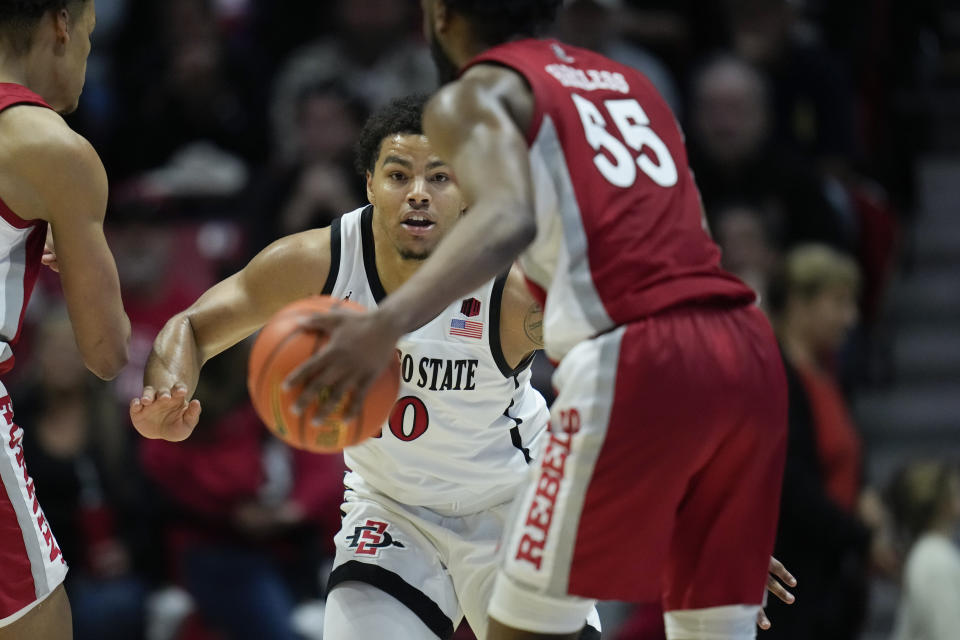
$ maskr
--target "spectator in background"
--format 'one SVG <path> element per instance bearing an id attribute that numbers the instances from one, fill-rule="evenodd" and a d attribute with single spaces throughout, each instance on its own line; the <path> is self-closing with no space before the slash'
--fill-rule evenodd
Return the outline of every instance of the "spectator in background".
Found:
<path id="1" fill-rule="evenodd" d="M 700 0 L 616 0 L 628 9 L 622 14 L 620 27 L 625 37 L 634 44 L 642 47 L 665 62 L 676 78 L 684 78 L 688 76 L 693 63 L 707 53 L 726 45 L 728 27 L 727 12 L 723 2 L 704 2 Z"/>
<path id="2" fill-rule="evenodd" d="M 788 240 L 825 242 L 857 256 L 864 282 L 861 308 L 867 328 L 875 322 L 892 267 L 898 236 L 896 215 L 882 186 L 863 178 L 854 168 L 858 155 L 859 139 L 864 123 L 856 121 L 855 89 L 847 66 L 819 40 L 819 31 L 798 19 L 799 3 L 788 0 L 729 0 L 733 43 L 736 54 L 765 73 L 768 89 L 767 136 L 781 158 L 792 155 L 799 182 L 791 189 L 783 191 L 783 172 L 775 183 L 794 209 L 804 210 L 805 221 L 801 226 L 795 212 L 789 212 Z M 817 202 L 802 197 L 811 189 L 803 184 L 817 184 Z M 863 30 L 869 29 L 874 16 L 864 17 Z M 870 67 L 878 67 L 876 60 L 871 60 Z M 884 155 L 875 151 L 873 159 Z M 760 173 L 758 180 L 770 177 Z"/>
<path id="3" fill-rule="evenodd" d="M 903 590 L 893 640 L 952 640 L 960 631 L 960 553 L 954 538 L 960 524 L 960 473 L 956 466 L 941 462 L 917 462 L 904 467 L 895 476 L 887 492 L 887 501 L 905 545 L 908 549 L 902 586 Z"/>
<path id="4" fill-rule="evenodd" d="M 856 133 L 853 89 L 844 69 L 821 43 L 796 28 L 794 10 L 789 0 L 728 0 L 734 50 L 746 60 L 763 70 L 769 78 L 773 136 L 778 143 L 790 145 L 797 151 L 817 160 L 819 167 L 837 175 L 845 174 L 856 152 Z"/>
<path id="5" fill-rule="evenodd" d="M 78 351 L 66 309 L 61 304 L 48 309 L 38 329 L 32 361 L 17 410 L 18 419 L 32 426 L 24 431 L 26 460 L 39 489 L 46 515 L 56 532 L 61 549 L 71 568 L 65 584 L 71 602 L 75 640 L 136 640 L 142 637 L 147 584 L 135 571 L 142 568 L 151 537 L 147 534 L 141 483 L 128 455 L 131 433 L 104 383 L 88 375 Z"/>
<path id="6" fill-rule="evenodd" d="M 339 529 L 342 476 L 345 470 L 341 456 L 321 456 L 291 449 L 267 433 L 249 403 L 243 374 L 248 351 L 241 344 L 205 365 L 212 370 L 199 382 L 198 393 L 205 405 L 199 428 L 189 442 L 173 443 L 161 440 L 142 440 L 141 459 L 146 472 L 171 504 L 171 518 L 164 532 L 173 559 L 174 576 L 190 593 L 204 623 L 232 640 L 295 640 L 292 615 L 297 602 L 319 598 L 321 559 L 333 555 L 333 536 Z"/>
<path id="7" fill-rule="evenodd" d="M 624 38 L 622 34 L 625 17 L 630 15 L 623 0 L 572 0 L 559 15 L 556 25 L 559 39 L 566 43 L 596 51 L 620 63 L 641 71 L 650 80 L 678 117 L 682 114 L 682 103 L 680 93 L 671 71 L 661 60 L 641 46 Z"/>
<path id="8" fill-rule="evenodd" d="M 364 182 L 356 178 L 353 166 L 353 147 L 367 113 L 363 103 L 338 81 L 319 84 L 307 84 L 299 90 L 296 102 L 295 119 L 291 124 L 278 119 L 274 121 L 274 162 L 252 188 L 248 217 L 252 252 L 257 252 L 276 238 L 308 229 L 326 226 L 342 212 L 352 210 L 365 201 Z"/>
<path id="9" fill-rule="evenodd" d="M 305 44 L 333 33 L 337 27 L 336 14 L 337 2 L 318 2 L 314 0 L 285 0 L 281 3 L 274 0 L 251 0 L 254 8 L 253 24 L 256 38 L 263 47 L 270 62 L 271 69 L 275 71 L 288 56 Z"/>
<path id="10" fill-rule="evenodd" d="M 763 212 L 762 208 L 746 202 L 738 202 L 719 206 L 714 210 L 712 231 L 714 238 L 722 250 L 722 266 L 748 284 L 758 295 L 758 302 L 766 311 L 766 302 L 765 297 L 769 282 L 778 262 L 779 256 L 768 227 L 769 216 Z"/>
<path id="11" fill-rule="evenodd" d="M 876 492 L 862 487 L 863 444 L 834 374 L 836 353 L 857 320 L 858 269 L 852 259 L 826 246 L 808 245 L 791 250 L 770 289 L 768 302 L 785 358 L 789 392 L 789 438 L 775 556 L 798 572 L 797 601 L 788 608 L 771 601 L 768 612 L 775 625 L 766 635 L 774 639 L 807 640 L 852 640 L 858 637 L 866 611 L 868 569 L 875 568 L 892 575 L 897 571 L 897 559 L 885 530 L 886 516 Z"/>
<path id="12" fill-rule="evenodd" d="M 273 111 L 274 122 L 295 124 L 298 95 L 304 86 L 337 80 L 359 95 L 370 110 L 398 96 L 418 92 L 430 92 L 436 88 L 436 75 L 426 47 L 413 34 L 415 3 L 392 0 L 338 0 L 336 6 L 337 26 L 330 34 L 294 53 L 278 73 Z"/>
<path id="13" fill-rule="evenodd" d="M 743 200 L 758 203 L 767 214 L 767 222 L 778 246 L 787 247 L 806 241 L 823 242 L 846 249 L 854 241 L 839 213 L 824 196 L 824 186 L 811 163 L 787 149 L 772 136 L 772 116 L 764 77 L 756 69 L 741 59 L 728 55 L 721 55 L 707 61 L 693 77 L 689 135 L 690 164 L 696 176 L 708 215 L 724 202 Z"/>
<path id="14" fill-rule="evenodd" d="M 152 28 L 122 62 L 123 93 L 131 102 L 124 125 L 124 166 L 117 169 L 128 174 L 164 168 L 166 172 L 149 175 L 141 188 L 150 196 L 231 195 L 244 186 L 248 168 L 260 164 L 266 155 L 265 119 L 266 81 L 260 72 L 261 64 L 255 51 L 228 48 L 210 0 L 173 0 L 169 2 L 146 2 L 130 11 L 137 25 L 149 24 Z"/>

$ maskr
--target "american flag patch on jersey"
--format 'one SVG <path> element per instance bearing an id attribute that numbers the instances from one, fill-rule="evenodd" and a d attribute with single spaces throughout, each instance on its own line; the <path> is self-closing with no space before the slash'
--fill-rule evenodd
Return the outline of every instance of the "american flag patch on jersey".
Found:
<path id="1" fill-rule="evenodd" d="M 450 325 L 450 334 L 456 336 L 460 336 L 478 339 L 482 339 L 483 323 L 474 321 L 459 319 L 452 319 Z"/>

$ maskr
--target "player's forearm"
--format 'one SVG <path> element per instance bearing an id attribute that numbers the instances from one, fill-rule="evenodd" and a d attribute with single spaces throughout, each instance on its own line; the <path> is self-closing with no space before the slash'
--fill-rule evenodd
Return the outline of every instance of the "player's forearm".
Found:
<path id="1" fill-rule="evenodd" d="M 202 353 L 198 345 L 189 317 L 183 313 L 171 319 L 156 338 L 144 374 L 144 386 L 151 386 L 155 389 L 168 389 L 179 383 L 187 386 L 189 398 L 195 391 L 203 361 Z"/>
<path id="2" fill-rule="evenodd" d="M 427 262 L 399 289 L 388 297 L 380 307 L 380 312 L 390 326 L 402 334 L 415 330 L 435 317 L 452 301 L 476 289 L 506 270 L 520 253 L 534 238 L 536 229 L 531 211 L 525 210 L 528 205 L 492 201 L 480 204 L 461 220 L 441 243 Z"/>

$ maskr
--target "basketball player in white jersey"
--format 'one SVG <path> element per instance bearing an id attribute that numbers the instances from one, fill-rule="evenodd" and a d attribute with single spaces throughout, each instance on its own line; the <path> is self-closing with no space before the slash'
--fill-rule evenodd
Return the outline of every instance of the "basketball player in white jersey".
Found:
<path id="1" fill-rule="evenodd" d="M 549 417 L 543 399 L 529 384 L 529 360 L 540 344 L 540 310 L 514 271 L 484 285 L 399 342 L 402 382 L 397 404 L 381 435 L 344 451 L 348 468 L 342 527 L 336 538 L 337 555 L 329 582 L 324 637 L 330 640 L 383 637 L 400 640 L 450 637 L 464 616 L 480 639 L 486 635 L 486 613 L 497 565 L 497 548 L 509 507 L 536 454 Z M 399 99 L 372 116 L 361 135 L 357 164 L 366 175 L 370 205 L 344 215 L 330 227 L 285 237 L 262 251 L 245 269 L 210 289 L 192 306 L 169 321 L 157 339 L 146 370 L 143 395 L 131 401 L 133 425 L 147 438 L 186 439 L 199 419 L 200 403 L 192 397 L 203 362 L 258 330 L 282 306 L 309 295 L 326 293 L 371 307 L 411 276 L 465 209 L 449 167 L 435 155 L 421 132 L 422 96 Z M 599 638 L 599 620 L 593 611 L 581 638 Z"/>
<path id="2" fill-rule="evenodd" d="M 324 637 L 334 640 L 382 637 L 403 640 L 451 636 L 464 615 L 480 638 L 485 633 L 486 611 L 496 567 L 496 550 L 509 504 L 526 474 L 548 416 L 543 398 L 529 385 L 529 359 L 538 347 L 540 312 L 520 278 L 504 275 L 449 307 L 432 322 L 401 340 L 402 387 L 393 415 L 380 436 L 344 451 L 348 468 L 342 528 L 336 537 L 337 555 L 330 579 Z M 449 167 L 434 154 L 420 131 L 424 96 L 397 100 L 369 119 L 359 143 L 358 163 L 367 176 L 369 206 L 346 214 L 329 227 L 288 236 L 267 247 L 240 272 L 211 288 L 194 305 L 169 321 L 156 340 L 145 374 L 143 395 L 131 402 L 131 419 L 142 435 L 177 440 L 187 437 L 199 418 L 200 404 L 192 396 L 203 362 L 257 331 L 282 306 L 312 294 L 329 294 L 371 307 L 411 276 L 465 209 Z M 584 638 L 599 638 L 599 620 L 594 611 Z"/>
<path id="3" fill-rule="evenodd" d="M 79 350 L 88 369 L 103 379 L 113 378 L 126 363 L 130 326 L 122 307 L 118 275 L 102 229 L 108 190 L 103 164 L 89 143 L 70 129 L 60 115 L 75 110 L 82 88 L 95 18 L 93 0 L 36 0 L 0 3 L 0 249 L 0 377 L 14 368 L 13 348 L 19 335 L 25 310 L 42 262 L 58 270 Z M 68 567 L 42 510 L 36 489 L 24 463 L 23 431 L 14 421 L 13 404 L 0 382 L 0 539 L 0 640 L 61 640 L 72 637 L 70 607 L 62 585 Z"/>

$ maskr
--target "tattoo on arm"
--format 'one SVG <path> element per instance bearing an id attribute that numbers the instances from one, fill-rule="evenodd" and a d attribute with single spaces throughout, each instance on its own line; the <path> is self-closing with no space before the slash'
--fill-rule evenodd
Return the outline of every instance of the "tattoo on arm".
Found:
<path id="1" fill-rule="evenodd" d="M 523 324 L 525 333 L 527 337 L 537 350 L 544 348 L 542 327 L 543 323 L 543 309 L 539 304 L 533 303 L 526 311 Z"/>

